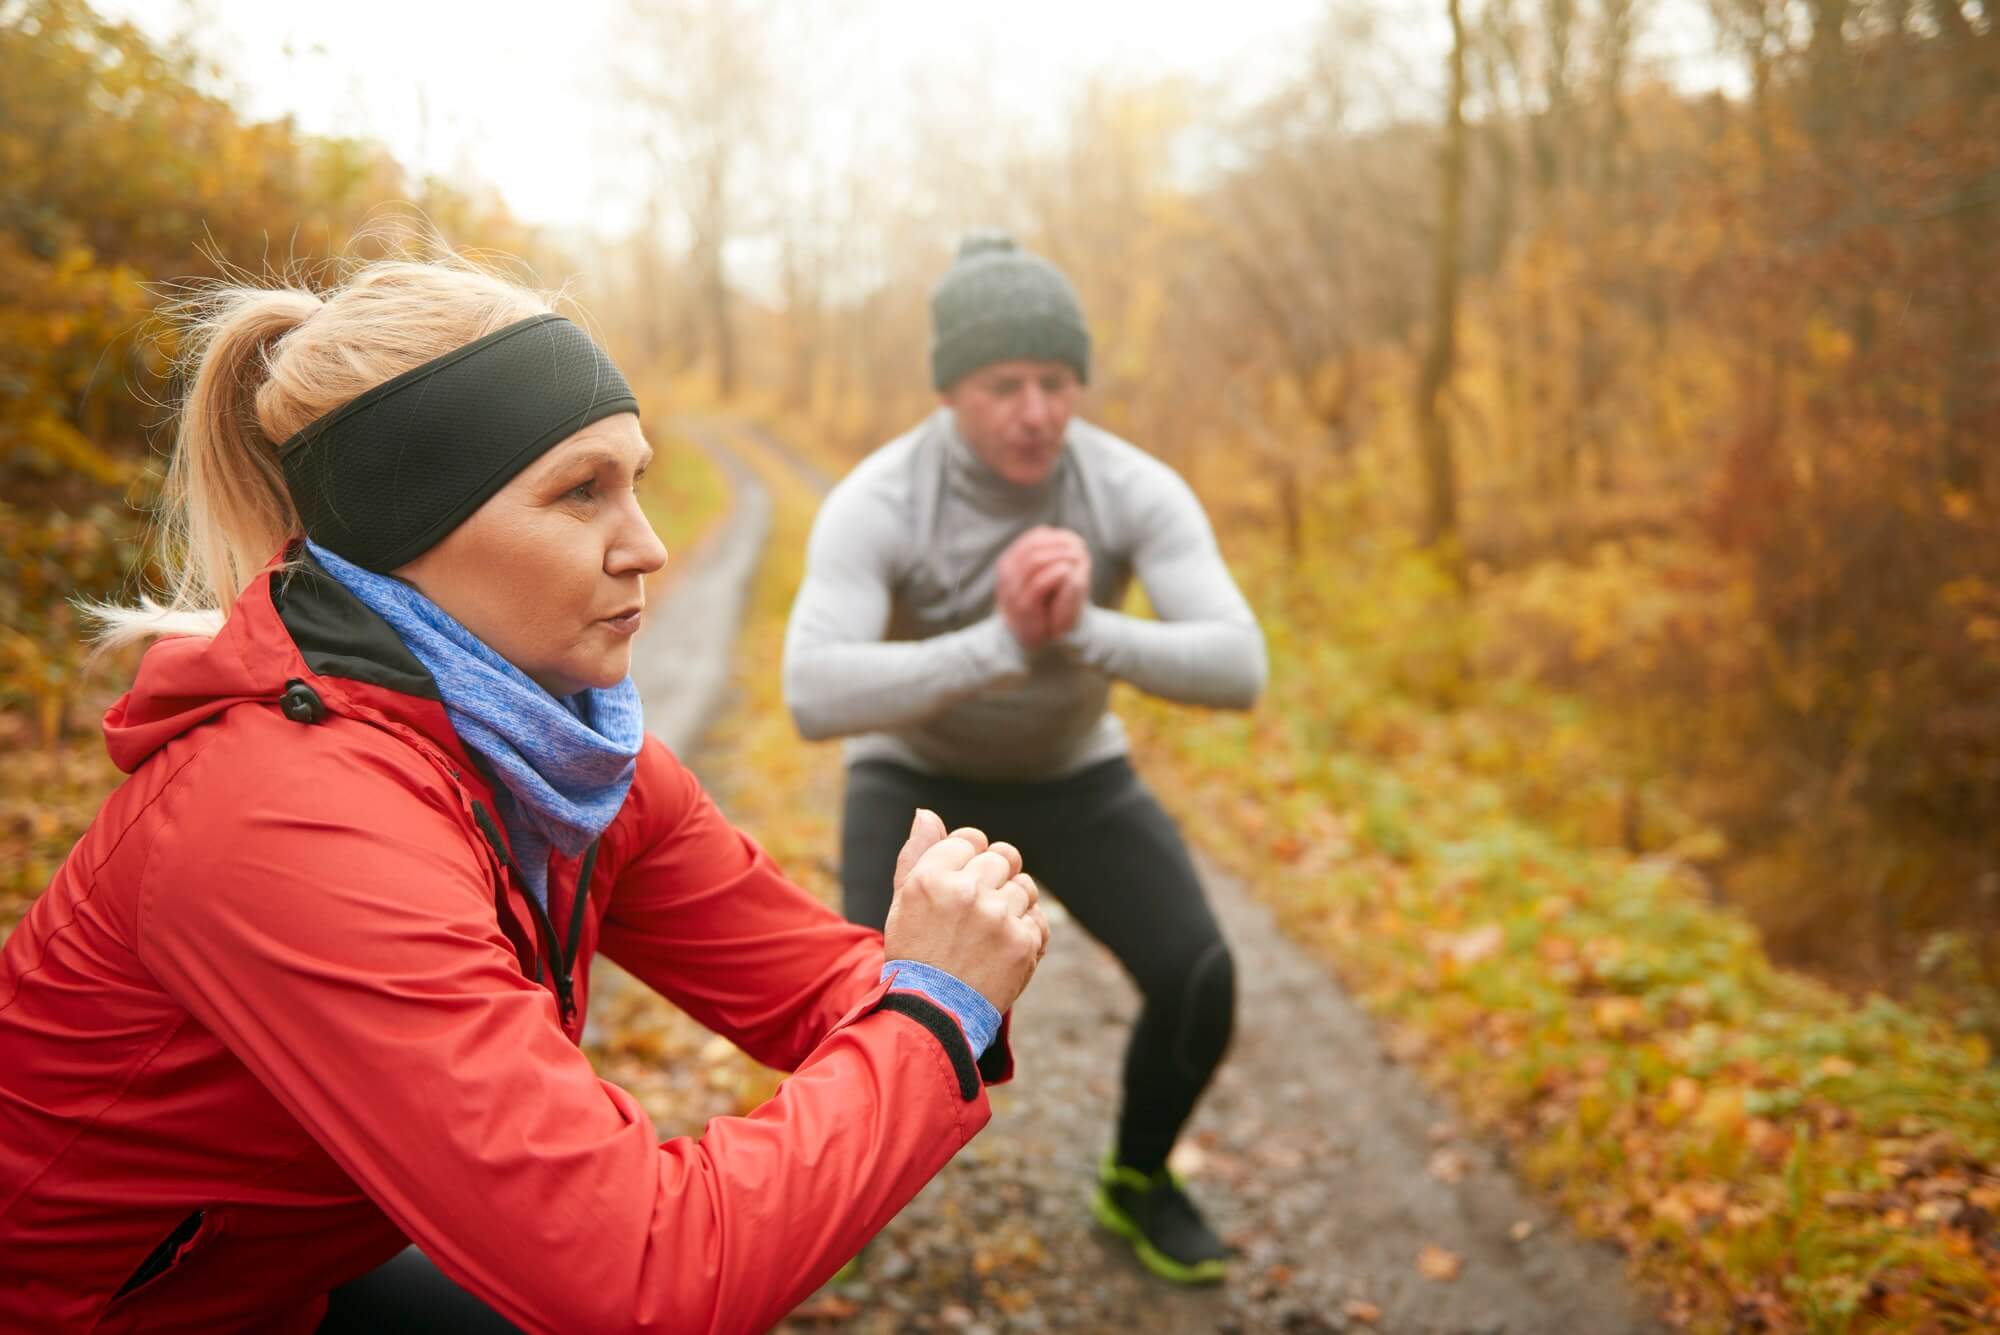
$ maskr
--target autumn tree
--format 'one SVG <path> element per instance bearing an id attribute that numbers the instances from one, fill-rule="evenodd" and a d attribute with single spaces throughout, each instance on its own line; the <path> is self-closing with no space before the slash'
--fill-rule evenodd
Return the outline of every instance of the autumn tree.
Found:
<path id="1" fill-rule="evenodd" d="M 1442 401 L 1454 364 L 1459 297 L 1460 253 L 1466 170 L 1466 129 L 1464 107 L 1466 84 L 1466 38 L 1459 0 L 1447 0 L 1452 35 L 1445 100 L 1445 133 L 1439 161 L 1439 203 L 1435 230 L 1429 340 L 1417 388 L 1418 428 L 1426 483 L 1422 539 L 1425 545 L 1452 550 L 1459 533 L 1457 470 L 1450 427 Z"/>
<path id="2" fill-rule="evenodd" d="M 766 7 L 737 0 L 630 0 L 622 24 L 618 86 L 652 174 L 652 200 L 646 216 L 657 227 L 671 218 L 681 234 L 695 306 L 713 362 L 717 391 L 727 400 L 739 387 L 740 357 L 734 293 L 728 268 L 728 248 L 745 233 L 752 208 L 753 174 L 768 143 L 767 103 L 774 89 L 765 50 Z M 657 233 L 649 239 L 657 246 L 672 247 L 672 239 Z"/>
<path id="3" fill-rule="evenodd" d="M 494 246 L 533 264 L 540 245 L 491 195 L 412 178 L 377 144 L 300 135 L 288 122 L 250 122 L 212 88 L 214 72 L 190 47 L 158 41 L 75 0 L 15 0 L 0 6 L 0 386 L 0 707 L 32 711 L 42 738 L 53 742 L 70 723 L 82 649 L 67 596 L 116 593 L 144 564 L 138 533 L 160 469 L 162 405 L 172 402 L 171 345 L 150 315 L 162 298 L 224 273 L 312 282 L 342 255 L 362 258 L 432 229 L 465 246 Z"/>

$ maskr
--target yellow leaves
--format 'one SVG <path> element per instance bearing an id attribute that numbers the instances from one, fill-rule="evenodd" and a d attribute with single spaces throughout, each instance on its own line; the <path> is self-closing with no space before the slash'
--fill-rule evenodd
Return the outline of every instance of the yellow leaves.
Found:
<path id="1" fill-rule="evenodd" d="M 66 420 L 53 413 L 31 410 L 24 417 L 15 419 L 12 425 L 19 444 L 38 452 L 57 469 L 74 471 L 106 488 L 122 488 L 132 480 L 138 469 L 132 461 L 114 455 Z"/>
<path id="2" fill-rule="evenodd" d="M 0 713 L 0 751 L 7 763 L 0 766 L 0 941 L 4 938 L 35 896 L 39 894 L 119 776 L 96 735 L 60 737 L 51 742 L 45 719 L 41 738 L 32 735 L 36 727 L 18 713 Z M 99 710 L 109 699 L 93 696 L 88 703 Z"/>
<path id="3" fill-rule="evenodd" d="M 1542 897 L 1535 902 L 1533 909 L 1534 917 L 1545 922 L 1552 922 L 1565 916 L 1574 906 L 1566 896 L 1551 894 Z M 1566 960 L 1576 957 L 1575 943 L 1561 938 L 1543 938 L 1548 943 L 1545 948 L 1552 951 L 1562 951 L 1565 953 L 1549 955 L 1552 960 Z"/>
<path id="4" fill-rule="evenodd" d="M 1671 1079 L 1661 1099 L 1653 1111 L 1654 1122 L 1664 1128 L 1671 1128 L 1685 1122 L 1701 1105 L 1705 1093 L 1700 1082 L 1686 1075 L 1678 1075 Z"/>
<path id="5" fill-rule="evenodd" d="M 1636 998 L 1621 996 L 1599 997 L 1590 1008 L 1591 1023 L 1597 1032 L 1608 1037 L 1624 1037 L 1637 1031 L 1644 1023 L 1646 1016 L 1644 1004 Z"/>
<path id="6" fill-rule="evenodd" d="M 1758 1228 L 1772 1217 L 1772 1209 L 1766 1204 L 1741 1199 L 1729 1183 L 1698 1179 L 1673 1184 L 1646 1200 L 1647 1209 L 1652 1218 L 1689 1234 L 1706 1235 L 1720 1231 L 1742 1235 Z M 1717 1247 L 1727 1245 L 1716 1240 Z"/>
<path id="7" fill-rule="evenodd" d="M 1748 1121 L 1744 1103 L 1744 1093 L 1740 1088 L 1732 1086 L 1713 1086 L 1706 1092 L 1693 1112 L 1692 1121 L 1705 1130 L 1718 1137 L 1739 1134 Z"/>
<path id="8" fill-rule="evenodd" d="M 1500 953 L 1505 944 L 1505 931 L 1497 924 L 1490 923 L 1462 932 L 1429 932 L 1424 938 L 1427 951 L 1438 964 L 1440 981 L 1447 981 L 1462 969 L 1489 959 Z"/>
<path id="9" fill-rule="evenodd" d="M 1649 1202 L 1650 1213 L 1656 1218 L 1684 1229 L 1692 1229 L 1696 1221 L 1696 1212 L 1692 1204 L 1677 1192 L 1670 1192 Z"/>
<path id="10" fill-rule="evenodd" d="M 55 258 L 51 267 L 55 278 L 62 283 L 78 283 L 94 267 L 97 257 L 95 251 L 87 245 L 73 244 L 62 248 Z"/>
<path id="11" fill-rule="evenodd" d="M 1724 1210 L 1729 1201 L 1729 1187 L 1722 1183 L 1701 1181 L 1684 1184 L 1679 1191 L 1697 1213 L 1718 1214 Z"/>
<path id="12" fill-rule="evenodd" d="M 1949 1255 L 1959 1259 L 1972 1259 L 1976 1254 L 1977 1245 L 1972 1235 L 1963 1229 L 1949 1228 L 1938 1231 L 1938 1240 Z"/>
<path id="13" fill-rule="evenodd" d="M 1854 341 L 1850 334 L 1822 316 L 1815 316 L 1808 322 L 1805 333 L 1805 343 L 1808 354 L 1815 364 L 1826 370 L 1839 370 L 1850 362 L 1854 353 Z"/>
<path id="14" fill-rule="evenodd" d="M 1793 1145 L 1792 1134 L 1777 1123 L 1765 1118 L 1752 1117 L 1743 1126 L 1743 1138 L 1746 1145 L 1768 1163 L 1776 1164 L 1782 1161 Z"/>
<path id="15" fill-rule="evenodd" d="M 1270 855 L 1278 862 L 1288 864 L 1296 863 L 1305 855 L 1309 846 L 1305 840 L 1292 832 L 1285 832 L 1272 839 L 1269 847 Z"/>
<path id="16" fill-rule="evenodd" d="M 1283 838 L 1302 826 L 1294 804 L 1315 796 L 1366 832 L 1344 864 L 1366 881 L 1366 897 L 1338 889 L 1345 912 L 1286 914 L 1287 924 L 1323 946 L 1371 1007 L 1386 1013 L 1385 1044 L 1393 1055 L 1441 1076 L 1457 1096 L 1522 1139 L 1518 1161 L 1540 1180 L 1559 1183 L 1577 1217 L 1635 1241 L 1651 1229 L 1648 1260 L 1704 1314 L 1732 1311 L 1733 1293 L 1757 1291 L 1795 1227 L 1837 1240 L 1844 1263 L 1874 1265 L 1889 1248 L 1944 1236 L 1984 1189 L 1976 1174 L 1962 1196 L 1927 1195 L 1908 1180 L 1839 1198 L 1873 1156 L 1854 1109 L 1867 1096 L 1937 1098 L 1937 1085 L 1899 1062 L 1861 1036 L 1860 1012 L 1834 995 L 1774 972 L 1739 921 L 1706 908 L 1710 887 L 1668 870 L 1642 887 L 1618 879 L 1630 861 L 1552 857 L 1540 826 L 1468 818 L 1452 798 L 1472 781 L 1503 775 L 1509 796 L 1537 765 L 1565 784 L 1588 772 L 1586 747 L 1572 769 L 1550 762 L 1548 747 L 1476 751 L 1496 711 L 1479 705 L 1450 725 L 1404 710 L 1383 690 L 1360 726 L 1339 715 L 1341 759 L 1368 773 L 1347 788 L 1302 761 L 1301 738 L 1281 727 L 1260 732 L 1253 754 L 1259 774 L 1291 765 L 1298 781 L 1249 841 L 1237 831 L 1242 752 L 1196 755 L 1179 714 L 1134 731 L 1147 762 L 1175 774 L 1172 803 L 1196 840 L 1231 847 L 1235 867 L 1281 906 L 1307 897 Z M 1377 776 L 1398 795 L 1391 814 L 1409 849 L 1377 872 L 1369 785 Z M 1690 858 L 1729 852 L 1714 828 L 1685 821 L 1654 845 Z M 1799 1325 L 1802 1297 L 1760 1296 L 1772 1328 Z M 1738 607 L 1678 631 L 1690 648 L 1738 623 Z M 1754 590 L 1705 571 L 1702 597 L 1754 603 Z M 1424 1168 L 1442 1181 L 1459 1177 L 1465 1162 L 1435 1143 Z M 1967 1051 L 1958 1035 L 1923 1040 L 1926 1062 Z M 1323 706 L 1321 694 L 1285 695 L 1265 706 L 1299 712 Z M 1512 850 L 1533 839 L 1534 855 L 1483 857 L 1482 844 Z M 1798 1152 L 1801 1126 L 1815 1128 L 1811 1155 Z M 1448 844 L 1464 861 L 1441 867 L 1437 847 Z M 1802 1204 L 1794 1206 L 1785 1183 L 1795 1170 Z M 1986 611 L 1983 588 L 1958 593 Z M 1688 951 L 1712 962 L 1691 971 Z"/>

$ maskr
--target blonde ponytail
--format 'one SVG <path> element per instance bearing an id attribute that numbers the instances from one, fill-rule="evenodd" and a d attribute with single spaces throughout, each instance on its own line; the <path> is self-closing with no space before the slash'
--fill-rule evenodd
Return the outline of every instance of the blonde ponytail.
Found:
<path id="1" fill-rule="evenodd" d="M 293 286 L 213 285 L 165 313 L 182 332 L 187 388 L 178 408 L 178 429 L 157 521 L 164 588 L 133 606 L 84 604 L 102 649 L 165 634 L 214 634 L 241 592 L 301 529 L 278 462 L 276 447 L 300 428 L 385 381 L 507 325 L 553 309 L 551 298 L 449 253 L 435 260 L 376 260 L 324 293 Z"/>

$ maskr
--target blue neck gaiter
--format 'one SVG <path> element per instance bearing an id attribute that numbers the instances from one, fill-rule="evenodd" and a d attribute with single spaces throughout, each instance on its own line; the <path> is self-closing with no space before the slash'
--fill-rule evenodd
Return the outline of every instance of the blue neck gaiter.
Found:
<path id="1" fill-rule="evenodd" d="M 403 581 L 364 569 L 309 541 L 310 552 L 334 578 L 387 623 L 436 681 L 448 716 L 460 740 L 490 765 L 503 785 L 496 798 L 517 863 L 537 898 L 547 904 L 547 864 L 551 848 L 578 857 L 616 816 L 632 783 L 644 733 L 640 697 L 632 680 L 558 699 L 489 647 L 418 590 Z"/>

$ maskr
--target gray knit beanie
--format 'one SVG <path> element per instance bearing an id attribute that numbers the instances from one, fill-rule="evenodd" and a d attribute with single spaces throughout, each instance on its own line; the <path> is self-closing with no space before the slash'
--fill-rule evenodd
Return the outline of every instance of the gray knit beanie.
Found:
<path id="1" fill-rule="evenodd" d="M 932 367 L 934 388 L 942 392 L 973 371 L 996 362 L 1018 359 L 1063 362 L 1074 370 L 1080 382 L 1088 381 L 1090 337 L 1074 287 L 1053 264 L 1022 249 L 1003 231 L 977 231 L 964 237 L 955 261 L 935 285 L 930 296 L 933 321 Z"/>

